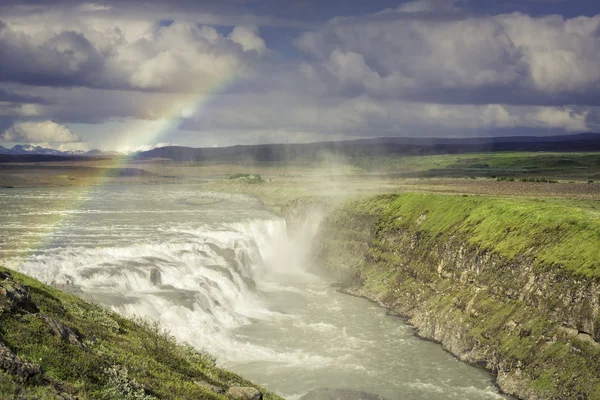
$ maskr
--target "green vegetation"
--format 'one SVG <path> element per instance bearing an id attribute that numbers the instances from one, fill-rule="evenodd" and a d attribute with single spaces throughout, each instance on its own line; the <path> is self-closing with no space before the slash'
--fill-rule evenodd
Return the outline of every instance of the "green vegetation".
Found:
<path id="1" fill-rule="evenodd" d="M 0 399 L 39 399 L 97 399 L 110 400 L 133 399 L 147 400 L 158 399 L 225 399 L 224 392 L 232 386 L 251 386 L 263 391 L 265 399 L 279 399 L 276 395 L 259 388 L 238 376 L 217 367 L 214 358 L 187 345 L 178 344 L 170 333 L 155 323 L 139 319 L 128 319 L 106 309 L 45 285 L 34 279 L 0 267 Z M 13 356 L 18 357 L 27 367 L 19 367 Z"/>
<path id="2" fill-rule="evenodd" d="M 521 179 L 517 179 L 522 182 L 543 183 L 559 183 L 557 182 L 559 181 L 545 178 L 519 178 Z M 509 181 L 513 182 L 517 180 L 513 177 L 499 177 L 495 179 L 498 181 Z M 571 181 L 570 183 L 576 183 L 572 181 Z"/>
<path id="3" fill-rule="evenodd" d="M 555 177 L 575 177 L 581 179 L 593 178 L 597 176 L 600 165 L 600 154 L 596 153 L 512 152 L 498 152 L 490 153 L 454 154 L 419 156 L 386 156 L 372 157 L 366 156 L 349 158 L 348 162 L 366 171 L 403 174 L 409 176 L 434 177 L 469 177 L 473 176 L 488 177 L 516 177 L 545 174 Z"/>
<path id="4" fill-rule="evenodd" d="M 490 251 L 512 260 L 523 254 L 534 256 L 538 266 L 546 268 L 562 268 L 575 275 L 590 277 L 600 277 L 600 217 L 597 204 L 593 203 L 531 199 L 507 199 L 472 196 L 466 197 L 409 193 L 409 194 L 381 196 L 349 204 L 353 213 L 379 216 L 382 222 L 379 229 L 388 230 L 412 227 L 436 240 L 440 236 L 461 238 L 466 242 L 482 251 Z"/>
<path id="5" fill-rule="evenodd" d="M 228 179 L 232 180 L 236 180 L 243 181 L 243 182 L 255 184 L 256 183 L 260 183 L 264 182 L 260 174 L 235 173 L 237 174 L 230 175 Z"/>
<path id="6" fill-rule="evenodd" d="M 597 314 L 597 286 L 600 281 L 600 205 L 596 202 L 542 199 L 504 198 L 406 193 L 408 194 L 371 196 L 349 202 L 328 217 L 320 233 L 321 244 L 316 255 L 326 269 L 346 272 L 345 291 L 377 301 L 409 319 L 422 336 L 442 342 L 446 348 L 462 360 L 485 366 L 495 374 L 502 389 L 521 398 L 563 399 L 568 398 L 600 399 L 600 319 Z"/>

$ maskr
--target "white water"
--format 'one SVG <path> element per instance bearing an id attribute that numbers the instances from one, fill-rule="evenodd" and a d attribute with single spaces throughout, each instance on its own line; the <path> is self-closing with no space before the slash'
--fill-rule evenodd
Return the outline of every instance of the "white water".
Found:
<path id="1" fill-rule="evenodd" d="M 65 287 L 128 316 L 139 315 L 158 320 L 179 339 L 215 355 L 220 363 L 286 396 L 297 397 L 314 388 L 326 386 L 366 390 L 391 398 L 437 399 L 448 398 L 465 399 L 500 398 L 486 373 L 456 361 L 437 345 L 415 338 L 410 327 L 369 302 L 337 293 L 321 278 L 306 272 L 308 243 L 316 225 L 307 226 L 306 234 L 291 241 L 287 238 L 285 221 L 264 210 L 258 201 L 250 197 L 206 192 L 194 186 L 168 186 L 109 187 L 83 193 L 70 189 L 30 189 L 0 190 L 1 227 L 0 232 L 0 262 L 49 283 Z"/>

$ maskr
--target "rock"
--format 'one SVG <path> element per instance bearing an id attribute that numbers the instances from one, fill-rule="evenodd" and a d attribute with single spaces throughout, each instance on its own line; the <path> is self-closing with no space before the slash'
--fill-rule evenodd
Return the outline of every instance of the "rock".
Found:
<path id="1" fill-rule="evenodd" d="M 155 286 L 159 286 L 162 284 L 162 280 L 161 271 L 157 268 L 153 268 L 151 271 L 150 276 L 150 280 Z"/>
<path id="2" fill-rule="evenodd" d="M 362 391 L 347 389 L 318 388 L 310 391 L 301 397 L 300 400 L 387 400 L 384 398 L 375 394 Z"/>
<path id="3" fill-rule="evenodd" d="M 204 381 L 194 381 L 195 384 L 199 386 L 207 389 L 219 394 L 224 394 L 226 390 L 222 388 Z"/>
<path id="4" fill-rule="evenodd" d="M 236 254 L 234 250 L 229 248 L 224 248 L 226 249 L 221 248 L 217 245 L 212 243 L 206 243 L 207 245 L 214 253 L 223 258 L 229 263 L 235 263 L 235 256 Z"/>
<path id="5" fill-rule="evenodd" d="M 59 336 L 63 340 L 67 340 L 72 346 L 82 347 L 82 345 L 77 334 L 67 326 L 43 314 L 39 314 L 39 318 L 41 318 L 51 329 L 54 335 Z"/>
<path id="6" fill-rule="evenodd" d="M 11 375 L 15 376 L 20 383 L 25 383 L 30 379 L 40 374 L 41 372 L 39 365 L 26 362 L 24 362 L 9 349 L 0 343 L 0 369 Z"/>
<path id="7" fill-rule="evenodd" d="M 232 399 L 241 400 L 262 400 L 263 394 L 255 388 L 249 387 L 233 386 L 226 392 L 226 396 Z"/>
<path id="8" fill-rule="evenodd" d="M 14 281 L 11 274 L 7 272 L 0 272 L 0 310 L 4 311 L 21 312 L 38 312 L 37 308 L 33 302 L 30 295 L 29 288 Z"/>

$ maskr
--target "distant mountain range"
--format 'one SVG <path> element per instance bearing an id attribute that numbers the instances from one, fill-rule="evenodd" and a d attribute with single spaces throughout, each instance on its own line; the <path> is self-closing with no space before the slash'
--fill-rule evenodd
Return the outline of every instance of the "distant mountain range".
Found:
<path id="1" fill-rule="evenodd" d="M 25 155 L 45 155 L 67 157 L 85 157 L 106 156 L 125 155 L 124 153 L 114 152 L 105 152 L 98 150 L 83 151 L 79 150 L 72 150 L 60 151 L 55 149 L 45 148 L 39 146 L 27 145 L 16 145 L 10 149 L 0 146 L 0 155 L 16 155 L 20 156 Z"/>
<path id="2" fill-rule="evenodd" d="M 273 144 L 225 147 L 221 148 L 196 148 L 176 146 L 162 147 L 147 151 L 137 153 L 132 157 L 140 160 L 149 159 L 169 159 L 174 161 L 191 162 L 211 161 L 216 162 L 249 162 L 324 161 L 332 156 L 341 157 L 372 157 L 402 155 L 454 154 L 480 152 L 527 151 L 574 152 L 600 151 L 600 133 L 584 133 L 582 134 L 541 137 L 492 137 L 470 138 L 414 138 L 392 137 L 299 144 Z"/>
<path id="3" fill-rule="evenodd" d="M 583 133 L 581 134 L 539 137 L 491 137 L 469 138 L 421 138 L 391 137 L 312 143 L 286 144 L 243 145 L 215 148 L 197 148 L 178 146 L 167 146 L 128 155 L 135 160 L 166 159 L 181 162 L 265 162 L 314 161 L 327 160 L 330 156 L 345 157 L 447 154 L 482 152 L 525 151 L 577 152 L 600 151 L 600 133 Z M 124 156 L 124 153 L 93 150 L 87 152 L 79 151 L 61 151 L 29 145 L 16 145 L 11 150 L 0 146 L 0 162 L 54 161 L 75 158 Z"/>

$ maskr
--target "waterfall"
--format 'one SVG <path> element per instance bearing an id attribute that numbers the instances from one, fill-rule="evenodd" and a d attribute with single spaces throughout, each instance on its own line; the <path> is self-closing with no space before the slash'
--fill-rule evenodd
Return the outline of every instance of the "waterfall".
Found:
<path id="1" fill-rule="evenodd" d="M 125 316 L 141 316 L 160 321 L 176 338 L 225 358 L 232 356 L 232 349 L 244 347 L 244 343 L 237 343 L 230 331 L 255 319 L 274 317 L 274 313 L 265 307 L 260 298 L 262 280 L 268 280 L 272 274 L 293 274 L 300 266 L 296 257 L 292 256 L 286 233 L 286 225 L 284 219 L 254 219 L 249 221 L 206 225 L 194 229 L 173 227 L 165 229 L 165 242 L 143 241 L 127 241 L 124 246 L 57 247 L 49 251 L 40 251 L 20 264 L 20 271 L 44 281 L 71 290 L 80 291 L 81 296 L 109 306 Z M 263 357 L 265 349 L 245 348 L 248 358 Z M 233 353 L 239 359 L 241 349 Z"/>

